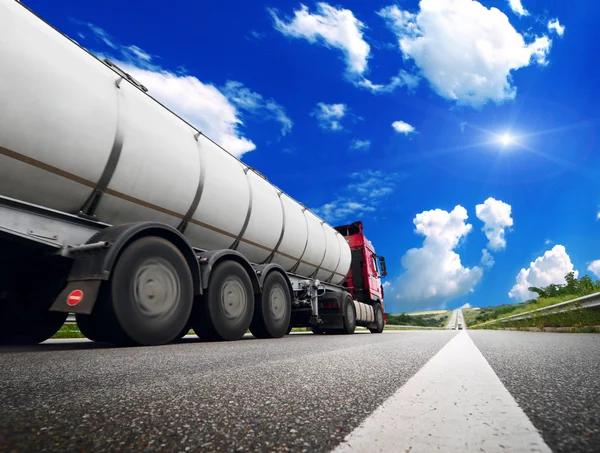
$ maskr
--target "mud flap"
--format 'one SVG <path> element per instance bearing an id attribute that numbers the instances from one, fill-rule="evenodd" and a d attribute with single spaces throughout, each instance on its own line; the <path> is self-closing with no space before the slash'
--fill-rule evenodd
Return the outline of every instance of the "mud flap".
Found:
<path id="1" fill-rule="evenodd" d="M 86 280 L 82 281 L 70 281 L 51 306 L 50 311 L 68 312 L 79 314 L 91 314 L 96 301 L 102 280 Z"/>

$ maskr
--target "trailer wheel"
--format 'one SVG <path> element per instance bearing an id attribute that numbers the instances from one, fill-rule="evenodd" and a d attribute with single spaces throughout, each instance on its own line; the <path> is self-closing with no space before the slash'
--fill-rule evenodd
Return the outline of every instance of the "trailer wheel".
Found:
<path id="1" fill-rule="evenodd" d="M 97 323 L 97 318 L 92 316 L 93 315 L 76 314 L 76 322 L 79 329 L 83 335 L 87 338 L 92 341 L 99 342 L 106 341 L 102 335 L 102 331 L 100 327 Z"/>
<path id="2" fill-rule="evenodd" d="M 351 294 L 346 294 L 344 298 L 343 307 L 344 307 L 343 318 L 343 326 L 342 333 L 347 334 L 353 334 L 355 330 L 356 326 L 356 316 L 354 304 Z"/>
<path id="3" fill-rule="evenodd" d="M 256 300 L 253 319 L 250 325 L 250 332 L 257 338 L 280 338 L 284 336 L 290 324 L 291 312 L 291 295 L 288 284 L 285 277 L 280 272 L 270 272 L 264 281 L 262 293 Z"/>
<path id="4" fill-rule="evenodd" d="M 19 319 L 14 318 L 14 312 L 6 318 L 7 324 L 0 336 L 0 344 L 17 345 L 34 345 L 47 340 L 56 334 L 63 325 L 67 317 L 68 313 L 47 311 L 47 307 L 45 311 L 33 312 L 29 312 L 24 316 Z"/>
<path id="5" fill-rule="evenodd" d="M 243 337 L 250 325 L 254 311 L 254 296 L 252 284 L 248 274 L 242 265 L 235 261 L 227 260 L 218 264 L 211 273 L 209 283 L 202 300 L 195 306 L 195 310 L 192 316 L 192 326 L 196 334 L 202 339 L 210 341 L 227 340 L 225 341 L 237 340 Z"/>
<path id="6" fill-rule="evenodd" d="M 1 276 L 5 278 L 0 284 L 0 344 L 25 345 L 32 345 L 40 343 L 50 338 L 60 330 L 67 317 L 68 313 L 64 312 L 53 312 L 48 310 L 60 292 L 68 266 L 64 261 L 52 260 L 48 262 L 32 263 L 26 268 L 18 267 L 12 270 L 7 267 L 0 268 Z M 36 284 L 32 285 L 33 280 Z"/>
<path id="7" fill-rule="evenodd" d="M 375 314 L 375 321 L 376 327 L 374 328 L 369 328 L 370 332 L 373 333 L 382 333 L 384 329 L 384 325 L 383 312 L 381 306 L 381 304 L 377 303 L 374 308 Z"/>
<path id="8" fill-rule="evenodd" d="M 190 328 L 189 324 L 186 324 L 186 325 L 182 330 L 175 338 L 173 341 L 178 341 L 182 339 L 186 336 L 191 329 Z"/>
<path id="9" fill-rule="evenodd" d="M 170 242 L 162 238 L 151 236 L 138 239 L 129 245 L 121 254 L 113 270 L 112 277 L 101 291 L 99 299 L 99 314 L 102 328 L 100 335 L 113 343 L 129 345 L 157 345 L 169 343 L 183 330 L 189 319 L 193 301 L 193 281 L 190 269 L 181 251 Z"/>

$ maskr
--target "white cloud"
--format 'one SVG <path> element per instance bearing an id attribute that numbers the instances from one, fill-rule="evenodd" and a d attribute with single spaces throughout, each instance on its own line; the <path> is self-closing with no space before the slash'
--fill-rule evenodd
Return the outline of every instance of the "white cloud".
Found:
<path id="1" fill-rule="evenodd" d="M 506 247 L 505 232 L 505 228 L 513 226 L 513 220 L 511 217 L 511 205 L 490 197 L 484 203 L 476 206 L 476 216 L 484 223 L 483 230 L 488 240 L 488 247 L 492 250 L 497 251 Z"/>
<path id="2" fill-rule="evenodd" d="M 396 298 L 405 303 L 429 307 L 442 306 L 445 302 L 471 292 L 484 273 L 480 267 L 467 268 L 462 265 L 460 257 L 454 250 L 472 229 L 472 225 L 465 223 L 468 217 L 466 209 L 459 205 L 450 212 L 439 209 L 427 211 L 417 214 L 413 221 L 416 227 L 416 232 L 425 237 L 422 247 L 408 250 L 401 260 L 402 265 L 405 270 L 393 285 Z"/>
<path id="3" fill-rule="evenodd" d="M 472 308 L 471 304 L 470 303 L 466 303 L 464 304 L 458 308 L 462 309 L 467 309 Z"/>
<path id="4" fill-rule="evenodd" d="M 489 101 L 499 103 L 516 97 L 516 88 L 512 84 L 511 72 L 534 63 L 545 65 L 551 42 L 547 36 L 536 37 L 533 41 L 526 43 L 522 35 L 513 28 L 506 15 L 496 8 L 487 8 L 476 1 L 464 0 L 441 1 L 437 0 L 421 0 L 419 13 L 412 13 L 401 9 L 395 5 L 384 8 L 378 12 L 397 35 L 400 49 L 405 59 L 413 60 L 421 75 L 427 79 L 432 87 L 439 95 L 460 105 L 479 107 Z"/>
<path id="5" fill-rule="evenodd" d="M 557 35 L 562 37 L 564 33 L 566 27 L 560 24 L 558 19 L 557 18 L 549 21 L 547 25 L 549 31 L 554 31 Z"/>
<path id="6" fill-rule="evenodd" d="M 283 107 L 272 99 L 266 100 L 258 93 L 252 91 L 246 87 L 241 82 L 233 81 L 228 81 L 224 87 L 223 91 L 227 98 L 239 108 L 245 110 L 254 114 L 261 118 L 277 120 L 281 125 L 281 135 L 284 136 L 290 132 L 293 126 L 293 122 L 288 118 Z"/>
<path id="7" fill-rule="evenodd" d="M 524 16 L 529 15 L 528 11 L 524 8 L 521 2 L 521 0 L 508 0 L 509 5 L 512 11 L 516 14 L 520 16 Z"/>
<path id="8" fill-rule="evenodd" d="M 349 174 L 348 176 L 351 181 L 346 185 L 341 193 L 337 194 L 334 200 L 312 210 L 327 221 L 332 223 L 343 221 L 352 221 L 360 217 L 366 213 L 375 212 L 385 197 L 393 193 L 397 182 L 402 176 L 396 173 L 386 173 L 376 170 L 365 170 L 365 171 Z"/>
<path id="9" fill-rule="evenodd" d="M 597 277 L 600 278 L 600 260 L 593 260 L 589 265 L 587 269 L 591 272 Z"/>
<path id="10" fill-rule="evenodd" d="M 492 255 L 490 254 L 488 250 L 484 248 L 482 251 L 482 257 L 480 262 L 483 266 L 488 268 L 492 267 L 495 263 L 495 261 Z"/>
<path id="11" fill-rule="evenodd" d="M 396 132 L 401 133 L 405 135 L 408 135 L 412 133 L 415 133 L 415 128 L 411 125 L 403 121 L 399 120 L 400 121 L 395 121 L 392 123 L 392 127 L 394 128 Z"/>
<path id="12" fill-rule="evenodd" d="M 85 23 L 76 21 L 77 23 L 86 25 L 95 36 L 99 39 L 105 44 L 113 49 L 117 50 L 119 47 L 108 34 L 102 28 L 98 27 L 91 23 Z"/>
<path id="13" fill-rule="evenodd" d="M 234 155 L 240 157 L 245 153 L 257 148 L 253 142 L 243 136 L 238 129 L 243 123 L 236 108 L 219 89 L 213 85 L 204 83 L 192 76 L 181 75 L 165 70 L 157 71 L 138 67 L 131 64 L 117 61 L 118 65 L 148 88 L 151 95 L 162 103 L 187 120 Z"/>
<path id="14" fill-rule="evenodd" d="M 321 44 L 329 48 L 336 49 L 342 52 L 346 66 L 346 77 L 357 86 L 367 89 L 376 94 L 389 93 L 400 87 L 406 86 L 411 90 L 419 84 L 419 77 L 402 70 L 386 84 L 376 84 L 364 76 L 368 71 L 368 60 L 370 56 L 370 46 L 363 37 L 364 30 L 368 27 L 356 17 L 350 9 L 337 8 L 323 2 L 318 2 L 316 12 L 312 13 L 306 5 L 301 4 L 300 9 L 294 11 L 293 17 L 280 17 L 276 9 L 268 9 L 274 21 L 274 27 L 284 35 L 296 38 L 304 39 L 313 44 Z"/>
<path id="15" fill-rule="evenodd" d="M 391 282 L 389 281 L 385 281 L 382 285 L 383 287 L 387 289 L 388 288 L 391 286 Z"/>
<path id="16" fill-rule="evenodd" d="M 379 198 L 392 193 L 395 187 L 395 184 L 400 177 L 397 173 L 387 174 L 381 171 L 367 170 L 366 171 L 353 173 L 348 176 L 355 182 L 353 182 L 347 185 L 347 190 L 353 194 L 360 197 L 365 201 Z"/>
<path id="17" fill-rule="evenodd" d="M 326 104 L 320 101 L 311 115 L 316 117 L 320 127 L 327 130 L 337 131 L 342 130 L 341 119 L 346 115 L 347 109 L 346 104 Z"/>
<path id="18" fill-rule="evenodd" d="M 341 197 L 333 201 L 313 210 L 318 215 L 327 221 L 333 223 L 348 219 L 351 217 L 360 217 L 368 212 L 374 212 L 375 208 L 366 204 Z"/>
<path id="19" fill-rule="evenodd" d="M 462 133 L 463 131 L 464 133 L 465 127 L 466 127 L 468 123 L 463 121 L 459 123 L 459 127 Z"/>
<path id="20" fill-rule="evenodd" d="M 509 297 L 522 301 L 537 297 L 537 294 L 529 291 L 528 287 L 544 287 L 553 284 L 566 284 L 565 277 L 569 272 L 573 271 L 573 266 L 564 246 L 560 245 L 555 245 L 552 249 L 545 252 L 543 256 L 539 257 L 533 262 L 530 263 L 530 267 L 526 269 L 521 269 L 516 278 L 516 283 L 508 293 Z M 578 275 L 578 271 L 574 271 L 576 278 Z"/>
<path id="21" fill-rule="evenodd" d="M 369 150 L 371 145 L 371 141 L 367 140 L 353 139 L 350 145 L 350 150 L 357 151 L 367 151 Z"/>
<path id="22" fill-rule="evenodd" d="M 405 86 L 410 90 L 416 88 L 420 82 L 420 78 L 416 75 L 409 73 L 402 69 L 397 76 L 392 77 L 390 82 L 386 84 L 376 84 L 365 78 L 360 79 L 355 83 L 359 86 L 368 89 L 376 94 L 389 93 L 393 92 L 396 88 Z"/>
<path id="23" fill-rule="evenodd" d="M 185 119 L 236 157 L 240 157 L 247 152 L 254 150 L 256 146 L 252 141 L 244 136 L 240 129 L 243 125 L 241 110 L 262 118 L 272 119 L 281 123 L 281 132 L 283 136 L 291 130 L 292 124 L 282 107 L 273 100 L 266 100 L 259 94 L 251 91 L 240 82 L 229 81 L 222 90 L 209 83 L 205 83 L 193 76 L 179 72 L 165 69 L 154 63 L 154 57 L 136 45 L 122 46 L 102 29 L 92 24 L 77 22 L 81 25 L 87 26 L 96 38 L 111 49 L 111 54 L 95 53 L 99 56 L 108 58 L 144 85 L 153 97 Z"/>
<path id="24" fill-rule="evenodd" d="M 544 242 L 545 245 L 550 245 L 552 242 L 552 240 L 548 239 L 547 238 Z"/>
<path id="25" fill-rule="evenodd" d="M 319 42 L 330 48 L 339 49 L 344 55 L 348 73 L 361 74 L 367 69 L 367 61 L 370 51 L 370 46 L 363 38 L 363 30 L 366 26 L 355 17 L 352 11 L 347 9 L 338 9 L 326 3 L 317 3 L 317 13 L 310 13 L 308 7 L 302 4 L 299 10 L 294 11 L 294 17 L 282 20 L 273 9 L 269 10 L 274 20 L 274 25 L 277 30 L 288 36 L 305 39 L 311 43 Z"/>

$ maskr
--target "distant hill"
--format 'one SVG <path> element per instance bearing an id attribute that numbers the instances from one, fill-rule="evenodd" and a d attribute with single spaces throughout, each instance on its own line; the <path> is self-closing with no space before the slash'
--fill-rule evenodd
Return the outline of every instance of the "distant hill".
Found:
<path id="1" fill-rule="evenodd" d="M 401 313 L 387 314 L 387 325 L 405 325 L 427 327 L 444 327 L 448 324 L 452 311 L 453 310 L 436 310 L 434 311 L 406 313 Z"/>

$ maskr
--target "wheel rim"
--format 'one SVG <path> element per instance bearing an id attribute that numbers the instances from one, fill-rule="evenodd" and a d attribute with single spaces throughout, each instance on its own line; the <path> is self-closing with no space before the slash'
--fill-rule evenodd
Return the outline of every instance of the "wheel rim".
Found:
<path id="1" fill-rule="evenodd" d="M 246 311 L 248 303 L 247 298 L 246 291 L 242 281 L 236 277 L 230 276 L 223 284 L 220 297 L 220 302 L 223 312 L 228 319 L 237 319 L 242 317 Z"/>
<path id="2" fill-rule="evenodd" d="M 269 294 L 269 309 L 271 316 L 273 320 L 278 321 L 284 318 L 286 312 L 285 295 L 283 288 L 279 285 L 275 285 L 271 290 Z"/>
<path id="3" fill-rule="evenodd" d="M 181 291 L 179 279 L 176 270 L 168 261 L 160 258 L 153 258 L 143 262 L 136 272 L 134 279 L 134 302 L 142 314 L 149 317 L 162 319 L 170 316 L 176 309 L 178 305 Z"/>
<path id="4" fill-rule="evenodd" d="M 353 309 L 352 304 L 348 303 L 347 305 L 346 312 L 346 318 L 348 319 L 348 323 L 351 324 L 354 322 L 354 313 Z"/>

